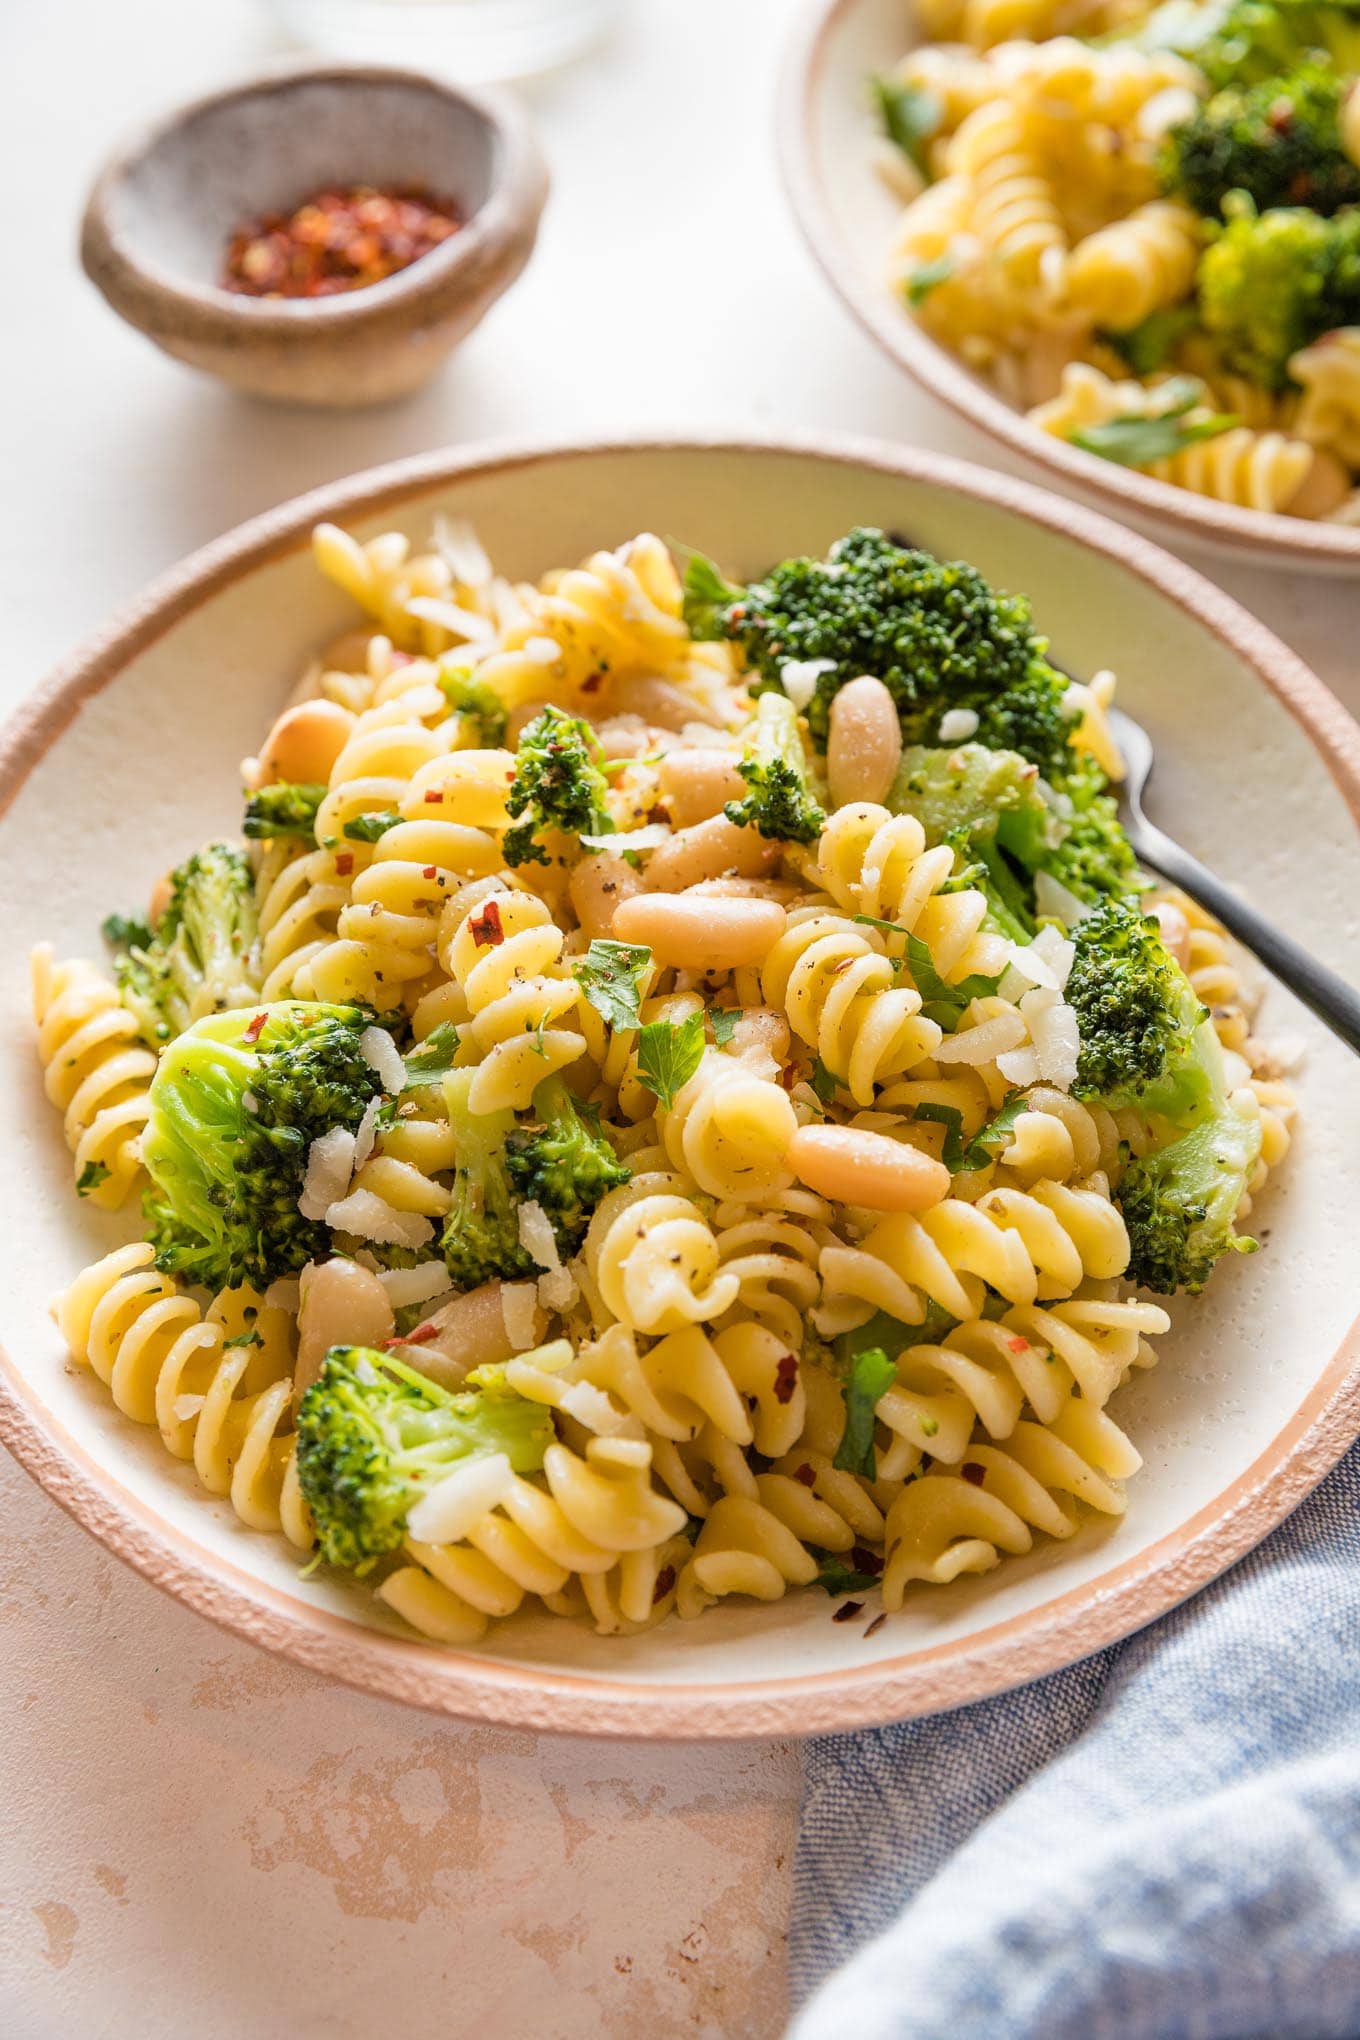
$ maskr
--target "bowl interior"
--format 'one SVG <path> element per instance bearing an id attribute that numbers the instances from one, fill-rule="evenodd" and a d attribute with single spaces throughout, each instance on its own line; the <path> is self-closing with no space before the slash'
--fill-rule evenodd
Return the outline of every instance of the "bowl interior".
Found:
<path id="1" fill-rule="evenodd" d="M 46 746 L 26 774 L 13 744 L 0 764 L 14 795 L 0 823 L 10 936 L 2 992 L 8 1080 L 0 1090 L 0 1137 L 11 1157 L 8 1274 L 0 1330 L 34 1423 L 85 1469 L 113 1520 L 130 1519 L 213 1589 L 198 1602 L 238 1624 L 242 1608 L 268 1606 L 288 1627 L 287 1647 L 331 1636 L 319 1659 L 345 1675 L 455 1709 L 467 1707 L 469 1677 L 487 1713 L 572 1726 L 744 1734 L 850 1724 L 981 1691 L 1081 1655 L 1104 1639 L 1097 1600 L 1144 1573 L 1151 1581 L 1119 1628 L 1158 1613 L 1186 1590 L 1185 1552 L 1319 1386 L 1357 1308 L 1350 1160 L 1360 1113 L 1360 1064 L 1276 988 L 1263 1026 L 1305 1042 L 1298 1146 L 1257 1213 L 1265 1251 L 1223 1267 L 1208 1299 L 1181 1305 L 1158 1367 L 1117 1398 L 1116 1411 L 1146 1457 L 1122 1523 L 1087 1526 L 1066 1546 L 1047 1541 L 988 1578 L 918 1592 L 870 1638 L 817 1591 L 768 1607 L 735 1603 L 625 1642 L 544 1616 L 517 1616 L 469 1658 L 404 1641 L 367 1654 L 374 1632 L 397 1633 L 375 1600 L 319 1575 L 304 1583 L 284 1542 L 248 1532 L 143 1430 L 117 1416 L 97 1382 L 67 1365 L 45 1306 L 82 1265 L 133 1230 L 76 1203 L 58 1121 L 44 1099 L 32 1045 L 23 958 L 34 941 L 97 957 L 102 914 L 136 909 L 158 873 L 210 834 L 239 825 L 237 760 L 251 752 L 315 646 L 351 621 L 349 606 L 314 573 L 302 535 L 310 515 L 149 630 L 98 691 L 50 711 Z M 1360 839 L 1345 799 L 1306 732 L 1223 635 L 1163 592 L 1189 572 L 1093 519 L 1109 550 L 1091 550 L 1069 528 L 1083 513 L 976 470 L 944 466 L 945 481 L 806 452 L 669 447 L 565 452 L 393 485 L 379 508 L 356 484 L 329 494 L 325 509 L 365 536 L 395 526 L 422 540 L 436 511 L 472 519 L 501 570 L 528 577 L 649 528 L 696 544 L 742 575 L 795 550 L 819 550 L 856 521 L 898 528 L 941 555 L 968 557 L 1000 585 L 1027 590 L 1059 658 L 1078 675 L 1114 664 L 1124 701 L 1158 740 L 1157 817 L 1339 968 L 1360 971 Z M 1024 1636 L 1079 1593 L 1087 1610 L 1056 1657 L 1023 1659 Z M 983 1645 L 1012 1638 L 1019 1654 L 946 1690 L 931 1681 Z M 868 1689 L 890 1667 L 899 1681 L 887 1702 Z M 1017 497 L 1046 507 L 1047 526 L 1013 507 Z"/>
<path id="2" fill-rule="evenodd" d="M 270 79 L 201 104 L 156 135 L 148 148 L 127 165 L 110 197 L 112 231 L 138 258 L 182 282 L 204 289 L 217 286 L 227 239 L 243 222 L 270 210 L 287 210 L 329 184 L 420 186 L 454 202 L 465 222 L 486 202 L 496 173 L 497 141 L 494 125 L 479 105 L 418 78 L 384 77 L 381 72 L 340 71 Z"/>
<path id="3" fill-rule="evenodd" d="M 987 382 L 925 331 L 891 289 L 887 262 L 902 204 L 874 167 L 875 145 L 882 139 L 867 88 L 872 76 L 891 71 L 914 44 L 927 39 L 901 0 L 812 0 L 790 49 L 783 98 L 783 146 L 790 188 L 801 223 L 835 287 L 878 342 L 921 383 L 976 425 L 1050 471 L 1061 484 L 1157 534 L 1232 555 L 1254 554 L 1275 564 L 1298 563 L 1316 571 L 1354 572 L 1360 561 L 1360 530 L 1221 504 L 1081 451 L 1032 425 Z"/>

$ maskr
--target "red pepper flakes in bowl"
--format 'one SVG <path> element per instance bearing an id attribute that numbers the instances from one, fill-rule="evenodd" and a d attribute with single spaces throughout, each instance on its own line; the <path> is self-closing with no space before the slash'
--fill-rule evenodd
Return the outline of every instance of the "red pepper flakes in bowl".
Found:
<path id="1" fill-rule="evenodd" d="M 241 226 L 229 240 L 221 277 L 225 290 L 261 298 L 320 298 L 370 286 L 406 268 L 454 235 L 463 223 L 454 205 L 417 187 L 384 190 L 360 185 L 323 189 L 288 213 L 268 213 Z"/>

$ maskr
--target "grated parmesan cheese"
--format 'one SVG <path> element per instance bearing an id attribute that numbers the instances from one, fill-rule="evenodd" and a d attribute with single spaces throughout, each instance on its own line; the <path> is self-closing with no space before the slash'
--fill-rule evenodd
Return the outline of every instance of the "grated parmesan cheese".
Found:
<path id="1" fill-rule="evenodd" d="M 355 1134 L 354 1165 L 356 1171 L 364 1166 L 372 1153 L 376 1137 L 376 1124 L 383 1102 L 379 1097 L 369 1101 Z"/>
<path id="2" fill-rule="evenodd" d="M 407 1269 L 380 1270 L 378 1277 L 394 1310 L 442 1296 L 451 1286 L 447 1268 L 442 1261 L 429 1261 Z"/>
<path id="3" fill-rule="evenodd" d="M 825 673 L 835 670 L 836 661 L 828 657 L 804 661 L 785 660 L 780 668 L 780 683 L 785 693 L 799 711 L 805 711 L 815 692 L 818 680 Z"/>
<path id="4" fill-rule="evenodd" d="M 526 1201 L 517 1208 L 518 1241 L 539 1267 L 553 1272 L 561 1270 L 562 1265 L 556 1238 L 551 1223 L 541 1205 L 534 1201 Z"/>
<path id="5" fill-rule="evenodd" d="M 434 1229 L 429 1219 L 417 1213 L 399 1211 L 372 1191 L 360 1189 L 330 1206 L 324 1214 L 325 1223 L 333 1230 L 379 1243 L 416 1248 L 426 1245 L 433 1237 Z"/>
<path id="6" fill-rule="evenodd" d="M 311 1142 L 302 1190 L 298 1200 L 298 1210 L 308 1220 L 322 1220 L 331 1205 L 344 1195 L 354 1170 L 356 1146 L 355 1136 L 343 1127 L 335 1127 Z"/>
<path id="7" fill-rule="evenodd" d="M 399 1094 L 405 1085 L 405 1068 L 403 1060 L 390 1034 L 378 1027 L 368 1027 L 360 1035 L 359 1046 L 360 1054 L 381 1080 L 385 1092 L 391 1095 Z"/>
<path id="8" fill-rule="evenodd" d="M 538 1305 L 536 1285 L 530 1282 L 502 1282 L 500 1292 L 501 1312 L 507 1336 L 514 1352 L 521 1353 L 533 1348 L 537 1339 Z"/>
<path id="9" fill-rule="evenodd" d="M 939 727 L 939 742 L 948 745 L 969 741 L 975 734 L 979 725 L 979 716 L 974 710 L 960 707 L 950 709 L 942 716 Z"/>
<path id="10" fill-rule="evenodd" d="M 418 1500 L 408 1512 L 406 1526 L 409 1535 L 421 1543 L 444 1544 L 460 1542 L 484 1515 L 499 1504 L 513 1488 L 514 1477 L 509 1458 L 503 1453 L 491 1453 L 456 1468 Z"/>

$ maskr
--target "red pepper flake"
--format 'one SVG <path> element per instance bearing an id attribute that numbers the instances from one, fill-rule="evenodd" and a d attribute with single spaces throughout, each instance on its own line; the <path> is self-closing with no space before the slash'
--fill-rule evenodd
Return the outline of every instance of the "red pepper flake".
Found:
<path id="1" fill-rule="evenodd" d="M 850 1621 L 863 1612 L 863 1603 L 856 1600 L 849 1600 L 833 1613 L 832 1621 L 839 1623 Z"/>
<path id="2" fill-rule="evenodd" d="M 668 807 L 663 803 L 656 803 L 648 811 L 646 817 L 647 824 L 669 824 L 670 816 Z"/>
<path id="3" fill-rule="evenodd" d="M 971 1484 L 977 1486 L 982 1486 L 985 1480 L 985 1468 L 981 1465 L 974 1462 L 964 1463 L 961 1469 L 962 1477 Z"/>
<path id="4" fill-rule="evenodd" d="M 348 875 L 352 872 L 354 864 L 354 855 L 350 852 L 339 852 L 335 858 L 335 867 L 338 875 Z"/>
<path id="5" fill-rule="evenodd" d="M 439 1328 L 433 1321 L 426 1321 L 404 1335 L 392 1338 L 382 1342 L 382 1350 L 389 1350 L 396 1347 L 413 1344 L 423 1344 L 437 1337 Z"/>
<path id="6" fill-rule="evenodd" d="M 435 788 L 426 791 L 424 797 L 425 802 L 429 804 L 442 804 L 444 797 L 443 790 Z"/>
<path id="7" fill-rule="evenodd" d="M 886 1621 L 887 1617 L 886 1611 L 879 1613 L 867 1627 L 864 1634 L 866 1640 L 874 1636 Z"/>
<path id="8" fill-rule="evenodd" d="M 414 662 L 415 655 L 393 648 L 388 651 L 388 662 L 393 666 L 403 666 Z"/>
<path id="9" fill-rule="evenodd" d="M 597 671 L 587 676 L 580 684 L 580 691 L 584 694 L 592 694 L 598 691 L 604 683 L 606 675 L 603 671 Z"/>
<path id="10" fill-rule="evenodd" d="M 676 1572 L 673 1566 L 667 1565 L 658 1573 L 653 1594 L 653 1605 L 659 1603 L 674 1588 L 676 1581 Z"/>
<path id="11" fill-rule="evenodd" d="M 432 864 L 423 868 L 422 873 L 423 878 L 427 880 L 434 880 L 437 876 L 437 867 Z"/>
<path id="12" fill-rule="evenodd" d="M 851 1557 L 852 1565 L 856 1571 L 878 1575 L 883 1570 L 883 1560 L 881 1556 L 870 1549 L 857 1544 L 852 1548 Z"/>
<path id="13" fill-rule="evenodd" d="M 268 1010 L 256 1014 L 245 1031 L 244 1039 L 249 1043 L 253 1043 L 258 1039 L 268 1021 Z"/>
<path id="14" fill-rule="evenodd" d="M 1014 1353 L 1019 1353 L 1029 1349 L 1029 1343 L 1024 1337 L 1016 1336 L 1009 1339 L 1006 1343 L 1009 1350 Z"/>
<path id="15" fill-rule="evenodd" d="M 381 189 L 357 185 L 324 188 L 287 212 L 269 212 L 245 222 L 228 240 L 221 281 L 226 290 L 259 298 L 288 299 L 324 298 L 377 283 L 418 261 L 457 232 L 463 221 L 455 205 L 417 186 Z"/>
<path id="16" fill-rule="evenodd" d="M 816 1475 L 814 1468 L 809 1464 L 805 1462 L 795 1469 L 793 1477 L 801 1483 L 810 1488 L 815 1485 Z"/>
<path id="17" fill-rule="evenodd" d="M 774 1383 L 774 1396 L 780 1404 L 787 1404 L 791 1401 L 797 1384 L 799 1365 L 797 1357 L 791 1353 L 787 1353 L 782 1356 L 777 1364 Z"/>
<path id="18" fill-rule="evenodd" d="M 498 903 L 493 899 L 488 899 L 479 910 L 470 916 L 467 924 L 476 946 L 498 946 L 504 941 L 504 932 Z"/>

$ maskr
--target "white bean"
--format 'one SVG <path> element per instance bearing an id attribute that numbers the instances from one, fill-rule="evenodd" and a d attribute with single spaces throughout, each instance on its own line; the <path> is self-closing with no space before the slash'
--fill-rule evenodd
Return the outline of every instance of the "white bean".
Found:
<path id="1" fill-rule="evenodd" d="M 681 830 L 651 854 L 645 867 L 648 890 L 676 893 L 702 881 L 725 877 L 760 877 L 772 871 L 779 857 L 779 846 L 749 829 L 739 828 L 720 814 Z"/>
<path id="2" fill-rule="evenodd" d="M 893 698 L 880 680 L 864 675 L 845 684 L 835 696 L 830 709 L 827 754 L 828 787 L 835 808 L 853 801 L 881 802 L 891 787 L 900 763 L 902 749 L 901 726 Z"/>
<path id="3" fill-rule="evenodd" d="M 616 910 L 622 902 L 646 889 L 641 873 L 619 855 L 603 852 L 583 857 L 572 869 L 568 886 L 569 896 L 581 928 L 592 940 L 610 936 Z"/>
<path id="4" fill-rule="evenodd" d="M 648 945 L 659 964 L 707 972 L 760 964 L 788 925 L 785 910 L 773 901 L 647 892 L 622 902 L 616 912 L 612 929 L 617 940 Z"/>
<path id="5" fill-rule="evenodd" d="M 443 1387 L 457 1388 L 471 1370 L 480 1366 L 500 1364 L 510 1359 L 517 1349 L 509 1338 L 502 1305 L 502 1283 L 495 1279 L 454 1298 L 428 1320 L 437 1328 L 435 1337 L 411 1348 L 412 1364 Z M 546 1326 L 546 1315 L 540 1312 L 536 1335 Z"/>
<path id="6" fill-rule="evenodd" d="M 709 747 L 681 747 L 669 752 L 659 763 L 658 777 L 674 828 L 681 830 L 720 813 L 727 801 L 741 799 L 747 790 L 731 752 Z"/>
<path id="7" fill-rule="evenodd" d="M 332 701 L 319 698 L 300 703 L 284 711 L 272 728 L 258 759 L 257 785 L 266 786 L 280 781 L 308 784 L 327 784 L 331 770 L 353 731 L 355 719 L 352 713 Z"/>
<path id="8" fill-rule="evenodd" d="M 647 722 L 677 733 L 692 723 L 714 724 L 718 716 L 705 702 L 658 677 L 642 676 L 619 679 L 610 689 L 607 702 L 609 715 L 637 714 Z"/>
<path id="9" fill-rule="evenodd" d="M 786 1154 L 787 1165 L 807 1187 L 834 1201 L 878 1210 L 920 1212 L 939 1204 L 949 1193 L 951 1178 L 943 1164 L 919 1150 L 887 1136 L 859 1128 L 810 1125 L 799 1128 Z"/>
<path id="10" fill-rule="evenodd" d="M 318 1378 L 325 1355 L 334 1344 L 379 1346 L 393 1335 L 394 1315 L 384 1287 L 375 1274 L 352 1261 L 338 1256 L 304 1273 L 298 1322 L 299 1340 L 294 1372 L 295 1398 Z"/>

